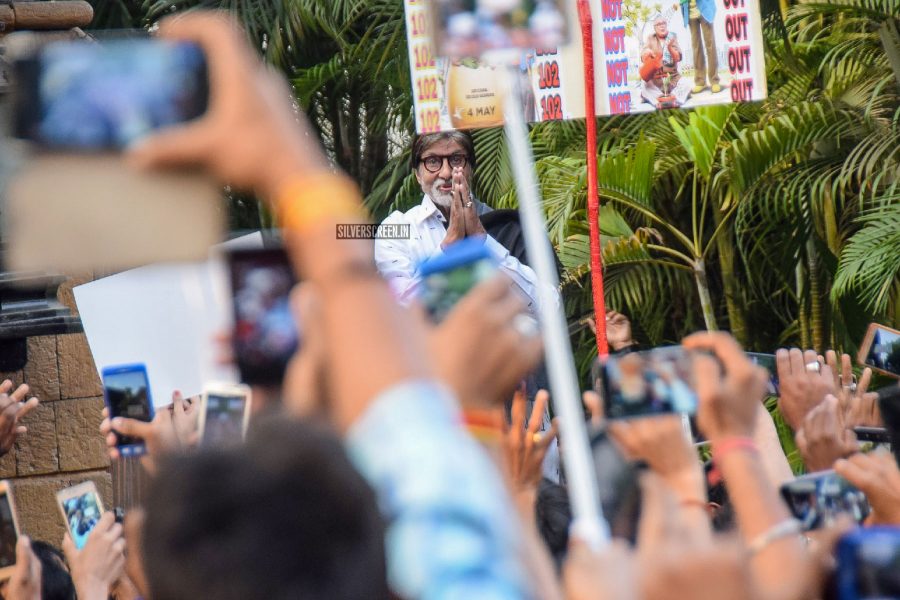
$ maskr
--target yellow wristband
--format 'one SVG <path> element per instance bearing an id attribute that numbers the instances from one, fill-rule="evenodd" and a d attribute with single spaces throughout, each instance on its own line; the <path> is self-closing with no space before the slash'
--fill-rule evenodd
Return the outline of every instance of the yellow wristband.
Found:
<path id="1" fill-rule="evenodd" d="M 346 220 L 351 223 L 368 221 L 368 214 L 361 202 L 359 190 L 353 181 L 345 177 L 329 173 L 322 173 L 314 175 L 296 178 L 283 185 L 277 196 L 276 208 L 279 223 L 282 229 L 294 231 L 303 231 L 327 221 L 335 221 Z"/>

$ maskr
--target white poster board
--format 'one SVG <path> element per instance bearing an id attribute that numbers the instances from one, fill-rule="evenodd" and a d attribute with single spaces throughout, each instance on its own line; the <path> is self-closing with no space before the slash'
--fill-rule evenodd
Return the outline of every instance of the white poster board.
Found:
<path id="1" fill-rule="evenodd" d="M 149 265 L 100 279 L 74 288 L 74 295 L 88 342 L 99 374 L 105 367 L 134 363 L 146 364 L 154 406 L 161 407 L 170 404 L 173 392 L 177 390 L 187 397 L 199 394 L 209 381 L 236 381 L 237 375 L 234 369 L 220 365 L 214 339 L 217 334 L 230 331 L 232 318 L 228 278 L 222 254 L 223 248 L 262 248 L 262 234 L 257 232 L 236 239 L 216 247 L 212 257 L 207 262 L 197 263 Z"/>

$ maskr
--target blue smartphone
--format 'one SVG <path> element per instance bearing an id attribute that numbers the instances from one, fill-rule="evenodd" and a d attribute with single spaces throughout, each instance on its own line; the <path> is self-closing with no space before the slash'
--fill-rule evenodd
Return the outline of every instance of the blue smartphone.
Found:
<path id="1" fill-rule="evenodd" d="M 109 412 L 110 419 L 117 417 L 123 417 L 148 422 L 154 418 L 154 412 L 146 366 L 142 364 L 132 364 L 127 365 L 107 367 L 102 372 L 105 402 Z M 141 438 L 116 434 L 117 438 L 116 446 L 123 456 L 134 456 L 143 454 L 146 446 Z"/>
<path id="2" fill-rule="evenodd" d="M 837 547 L 836 597 L 840 600 L 878 600 L 890 598 L 900 598 L 900 527 L 868 527 L 851 531 L 839 540 Z"/>
<path id="3" fill-rule="evenodd" d="M 194 119 L 206 112 L 208 97 L 208 78 L 205 56 L 197 44 L 165 41 L 146 38 L 95 43 L 80 41 L 53 42 L 42 47 L 36 55 L 16 61 L 13 66 L 14 80 L 12 99 L 14 136 L 34 141 L 46 147 L 91 151 L 120 149 L 130 145 L 158 129 Z"/>
<path id="4" fill-rule="evenodd" d="M 422 290 L 420 299 L 432 320 L 437 323 L 441 322 L 460 299 L 479 283 L 492 277 L 499 268 L 493 255 L 486 247 L 482 239 L 467 238 L 447 247 L 443 254 L 423 262 L 419 268 L 419 273 L 422 278 Z"/>

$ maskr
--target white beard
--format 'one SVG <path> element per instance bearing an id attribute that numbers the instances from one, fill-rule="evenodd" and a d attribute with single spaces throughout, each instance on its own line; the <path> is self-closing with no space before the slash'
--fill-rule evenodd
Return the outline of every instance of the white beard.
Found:
<path id="1" fill-rule="evenodd" d="M 440 186 L 445 185 L 447 182 L 441 179 L 436 179 L 428 193 L 428 195 L 436 205 L 445 208 L 449 208 L 452 201 L 452 191 L 446 194 L 440 191 Z"/>

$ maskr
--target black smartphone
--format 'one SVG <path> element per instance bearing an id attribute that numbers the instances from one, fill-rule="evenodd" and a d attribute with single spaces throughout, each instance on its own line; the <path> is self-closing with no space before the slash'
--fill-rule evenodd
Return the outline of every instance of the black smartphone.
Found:
<path id="1" fill-rule="evenodd" d="M 781 494 L 794 516 L 807 531 L 831 525 L 842 514 L 847 514 L 853 517 L 857 523 L 861 523 L 869 515 L 869 504 L 863 493 L 833 471 L 829 470 L 801 476 L 781 486 Z"/>
<path id="2" fill-rule="evenodd" d="M 148 422 L 153 419 L 154 413 L 146 367 L 142 364 L 127 365 L 104 367 L 102 374 L 105 402 L 108 409 L 110 419 L 117 417 L 123 417 Z M 145 450 L 145 445 L 142 439 L 116 433 L 117 441 L 116 445 L 123 456 L 142 455 Z"/>
<path id="3" fill-rule="evenodd" d="M 698 400 L 693 387 L 692 355 L 679 345 L 608 357 L 599 363 L 599 391 L 604 403 L 606 417 L 613 419 L 639 417 L 673 413 L 693 415 L 696 411 Z"/>
<path id="4" fill-rule="evenodd" d="M 895 378 L 900 378 L 900 331 L 873 322 L 869 327 L 857 357 L 858 362 L 875 370 Z"/>
<path id="5" fill-rule="evenodd" d="M 853 430 L 856 435 L 858 441 L 863 442 L 870 442 L 878 444 L 891 444 L 891 437 L 890 433 L 886 428 L 876 427 L 854 427 Z"/>
<path id="6" fill-rule="evenodd" d="M 879 600 L 893 598 L 900 598 L 900 528 L 892 527 L 867 527 L 849 532 L 838 541 L 836 553 L 837 560 L 835 597 L 839 600 Z"/>
<path id="7" fill-rule="evenodd" d="M 899 466 L 900 464 L 900 385 L 894 385 L 882 388 L 877 391 L 878 396 L 879 408 L 883 423 L 888 433 L 892 452 Z"/>
<path id="8" fill-rule="evenodd" d="M 591 434 L 590 443 L 599 495 L 603 514 L 609 524 L 611 534 L 616 537 L 636 543 L 642 497 L 639 482 L 639 465 L 626 459 L 603 429 Z"/>
<path id="9" fill-rule="evenodd" d="M 747 352 L 746 354 L 755 365 L 765 368 L 769 376 L 769 381 L 767 393 L 775 396 L 779 395 L 779 383 L 776 362 L 776 358 L 774 354 Z"/>
<path id="10" fill-rule="evenodd" d="M 282 382 L 287 365 L 299 345 L 298 329 L 290 305 L 290 293 L 297 281 L 292 266 L 283 248 L 235 250 L 229 253 L 228 258 L 231 279 L 234 321 L 233 344 L 235 360 L 240 371 L 242 381 L 249 384 L 276 385 Z"/>
<path id="11" fill-rule="evenodd" d="M 70 41 L 49 43 L 40 48 L 36 54 L 16 60 L 13 65 L 12 108 L 14 136 L 36 142 L 42 146 L 60 149 L 90 151 L 122 149 L 136 142 L 156 129 L 192 120 L 206 112 L 209 86 L 205 56 L 197 44 L 165 41 L 147 38 L 104 42 Z"/>

